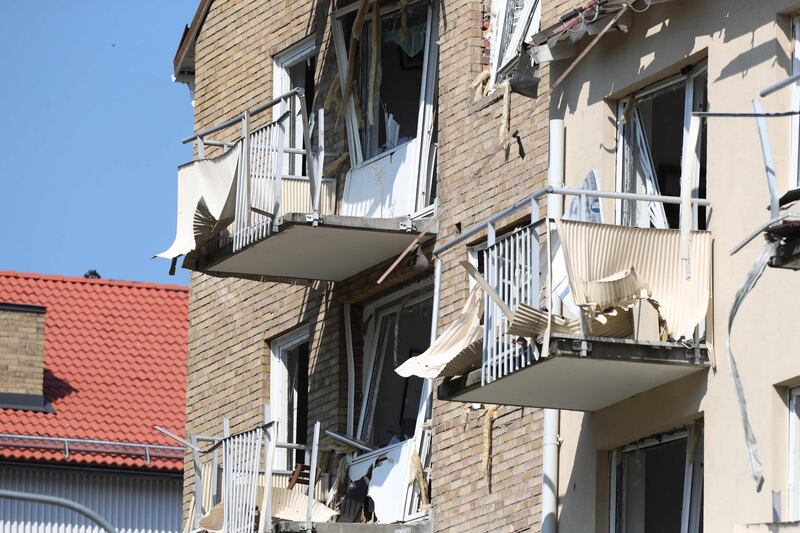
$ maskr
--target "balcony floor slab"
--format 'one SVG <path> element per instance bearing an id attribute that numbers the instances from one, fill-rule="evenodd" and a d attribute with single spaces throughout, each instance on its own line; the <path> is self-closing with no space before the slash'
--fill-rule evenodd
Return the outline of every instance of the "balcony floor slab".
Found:
<path id="1" fill-rule="evenodd" d="M 290 214 L 285 217 L 280 230 L 235 253 L 228 247 L 207 258 L 204 265 L 198 270 L 229 275 L 255 276 L 328 281 L 341 281 L 402 253 L 419 233 L 401 228 L 401 223 L 408 222 L 406 218 L 379 219 L 363 217 L 325 215 L 318 226 L 313 226 L 303 214 Z"/>
<path id="2" fill-rule="evenodd" d="M 592 338 L 591 344 L 597 352 L 583 357 L 576 353 L 559 350 L 527 367 L 515 371 L 482 387 L 480 368 L 464 376 L 446 381 L 438 388 L 439 398 L 451 401 L 562 409 L 589 412 L 594 412 L 647 391 L 697 372 L 705 371 L 709 366 L 705 361 L 698 363 L 675 355 L 686 353 L 686 349 L 679 346 L 670 347 L 664 343 L 645 345 L 625 344 L 629 353 L 634 348 L 640 356 L 603 354 L 602 342 Z M 573 339 L 555 339 L 555 343 L 564 342 L 574 343 Z"/>

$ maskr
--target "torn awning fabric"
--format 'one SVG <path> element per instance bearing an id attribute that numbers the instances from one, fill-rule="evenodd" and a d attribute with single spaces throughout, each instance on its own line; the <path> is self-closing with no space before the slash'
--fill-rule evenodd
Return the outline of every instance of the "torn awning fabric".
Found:
<path id="1" fill-rule="evenodd" d="M 235 208 L 236 180 L 240 148 L 239 143 L 224 154 L 216 158 L 202 159 L 182 166 L 178 168 L 177 216 L 175 240 L 169 248 L 155 256 L 170 259 L 185 255 L 206 242 L 233 220 Z"/>
<path id="2" fill-rule="evenodd" d="M 562 220 L 558 222 L 558 231 L 564 247 L 569 279 L 574 302 L 592 317 L 600 315 L 609 308 L 631 305 L 636 295 L 654 302 L 662 319 L 666 322 L 666 332 L 673 339 L 692 338 L 695 326 L 705 318 L 711 295 L 711 271 L 712 237 L 708 231 L 692 231 L 690 235 L 691 256 L 694 265 L 691 278 L 687 280 L 680 261 L 680 230 L 630 227 Z"/>
<path id="3" fill-rule="evenodd" d="M 471 291 L 459 316 L 436 339 L 425 352 L 409 359 L 395 369 L 396 373 L 404 377 L 415 376 L 432 379 L 442 376 L 456 376 L 465 374 L 481 365 L 483 329 L 480 323 L 483 312 L 483 293 L 476 287 Z"/>

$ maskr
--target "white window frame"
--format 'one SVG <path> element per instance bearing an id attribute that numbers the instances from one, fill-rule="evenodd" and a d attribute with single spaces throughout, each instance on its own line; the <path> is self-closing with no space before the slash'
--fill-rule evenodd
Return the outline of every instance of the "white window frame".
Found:
<path id="1" fill-rule="evenodd" d="M 269 343 L 270 359 L 270 411 L 274 420 L 278 422 L 275 438 L 280 442 L 287 442 L 288 436 L 288 430 L 285 419 L 288 406 L 288 400 L 283 392 L 288 390 L 288 355 L 291 350 L 310 340 L 310 334 L 307 326 L 297 329 L 279 337 Z M 289 450 L 278 448 L 275 452 L 274 464 L 280 465 L 279 471 L 288 466 Z M 297 423 L 298 398 L 296 396 L 293 403 L 295 411 L 293 419 Z M 297 427 L 293 433 L 297 435 Z M 307 428 L 299 428 L 306 432 Z"/>
<path id="2" fill-rule="evenodd" d="M 501 40 L 503 36 L 507 9 L 509 0 L 494 0 L 491 4 L 499 3 L 498 10 L 492 9 L 492 38 L 491 43 L 489 87 L 494 87 L 498 74 L 506 68 L 517 55 L 517 50 L 523 41 L 528 39 L 539 31 L 541 23 L 541 0 L 525 0 L 520 18 L 521 24 L 519 24 L 510 38 L 503 57 L 499 56 Z"/>
<path id="3" fill-rule="evenodd" d="M 436 147 L 432 142 L 434 122 L 434 103 L 438 66 L 438 4 L 435 0 L 428 5 L 427 35 L 423 58 L 423 69 L 420 92 L 416 135 L 413 139 L 366 160 L 363 155 L 355 105 L 352 97 L 346 102 L 345 117 L 348 145 L 352 166 L 345 180 L 354 172 L 377 163 L 407 145 L 416 141 L 417 146 L 410 165 L 416 173 L 416 199 L 413 214 L 421 213 L 433 203 L 430 197 L 432 185 L 432 168 L 436 155 Z M 345 88 L 348 57 L 343 21 L 344 16 L 353 12 L 359 7 L 356 3 L 337 9 L 332 29 L 333 40 L 342 94 Z M 380 9 L 381 15 L 399 10 L 399 4 L 391 4 Z M 373 15 L 371 7 L 364 19 L 363 25 L 369 24 Z"/>
<path id="4" fill-rule="evenodd" d="M 798 413 L 798 408 L 800 408 L 800 387 L 795 387 L 788 390 L 788 451 L 787 456 L 788 469 L 787 476 L 788 486 L 787 490 L 788 506 L 788 520 L 793 521 L 800 519 L 800 417 Z"/>
<path id="5" fill-rule="evenodd" d="M 791 115 L 791 125 L 789 157 L 789 187 L 791 188 L 800 186 L 800 115 Z M 792 27 L 793 47 L 791 59 L 791 74 L 794 75 L 800 73 L 800 15 L 797 15 L 792 18 Z M 800 83 L 795 83 L 791 85 L 790 100 L 790 105 L 789 109 L 796 110 L 800 109 Z"/>
<path id="6" fill-rule="evenodd" d="M 690 429 L 676 432 L 656 438 L 651 438 L 610 451 L 609 502 L 609 533 L 617 533 L 618 491 L 623 490 L 617 483 L 618 472 L 621 467 L 623 454 L 627 452 L 649 448 L 678 440 L 687 439 L 687 447 L 685 465 L 683 499 L 681 523 L 681 533 L 698 533 L 702 518 L 700 502 L 704 488 L 702 463 L 697 463 L 703 456 L 703 432 L 701 426 L 695 426 Z M 624 515 L 624 502 L 622 502 L 622 514 Z"/>
<path id="7" fill-rule="evenodd" d="M 289 69 L 315 56 L 317 52 L 315 35 L 311 34 L 299 42 L 273 57 L 273 98 L 277 98 L 292 89 Z M 289 140 L 289 147 L 303 147 L 303 126 L 301 117 L 296 115 L 294 128 L 295 138 Z M 293 167 L 295 169 L 302 168 L 303 154 L 284 154 L 285 168 L 289 169 Z M 284 102 L 281 106 L 280 112 L 282 113 L 286 111 Z M 287 165 L 291 158 L 293 165 Z"/>
<path id="8" fill-rule="evenodd" d="M 368 403 L 373 400 L 373 392 L 375 384 L 371 383 L 372 376 L 377 354 L 381 322 L 386 316 L 397 313 L 401 309 L 401 305 L 408 307 L 433 298 L 433 288 L 431 280 L 427 280 L 413 284 L 369 304 L 364 309 L 364 343 L 365 349 L 362 373 L 363 378 L 362 389 L 362 400 L 356 434 L 357 438 L 361 438 L 364 429 L 364 425 L 372 422 L 365 419 L 368 409 Z M 427 409 L 426 390 L 423 386 L 417 418 L 418 429 L 424 421 L 425 413 Z M 403 304 L 404 299 L 410 294 L 412 297 Z"/>
<path id="9" fill-rule="evenodd" d="M 688 137 L 690 120 L 692 116 L 694 101 L 694 84 L 696 79 L 707 71 L 707 61 L 703 60 L 692 68 L 690 72 L 670 77 L 647 87 L 642 90 L 633 93 L 633 104 L 642 99 L 654 93 L 675 85 L 683 84 L 685 89 L 683 132 L 683 145 Z M 616 164 L 615 187 L 618 192 L 624 192 L 623 188 L 625 168 L 625 131 L 622 119 L 628 97 L 620 99 L 617 104 L 616 122 L 617 126 L 616 137 Z M 623 200 L 615 199 L 615 221 L 617 225 L 622 225 L 623 205 Z M 695 152 L 695 159 L 689 163 L 699 169 L 700 162 L 697 152 Z M 693 227 L 697 227 L 697 208 L 695 204 L 694 209 L 695 213 Z M 642 224 L 643 220 L 636 223 Z M 646 226 L 649 227 L 649 220 Z"/>

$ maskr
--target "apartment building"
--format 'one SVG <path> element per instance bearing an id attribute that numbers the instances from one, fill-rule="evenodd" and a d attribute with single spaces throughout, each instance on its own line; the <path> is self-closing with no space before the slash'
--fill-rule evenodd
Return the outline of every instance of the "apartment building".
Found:
<path id="1" fill-rule="evenodd" d="M 769 268 L 741 306 L 729 340 L 739 368 L 733 377 L 727 351 L 728 311 L 759 250 L 754 240 L 730 257 L 729 251 L 780 209 L 769 193 L 764 160 L 780 194 L 797 186 L 798 147 L 797 89 L 787 86 L 761 98 L 758 92 L 795 72 L 795 6 L 792 2 L 592 0 L 577 7 L 558 1 L 243 2 L 202 0 L 175 56 L 175 79 L 188 85 L 195 110 L 194 132 L 183 140 L 196 146 L 196 161 L 179 168 L 176 241 L 160 255 L 191 270 L 187 430 L 193 437 L 184 486 L 188 526 L 252 524 L 259 509 L 259 529 L 326 528 L 325 520 L 426 531 L 725 531 L 775 526 L 799 518 L 796 390 L 800 373 L 792 356 L 792 291 L 800 279 L 788 268 Z M 766 230 L 782 251 L 774 266 L 791 265 L 791 229 Z M 250 450 L 250 466 L 233 465 L 236 450 Z M 236 497 L 233 470 L 251 490 Z"/>

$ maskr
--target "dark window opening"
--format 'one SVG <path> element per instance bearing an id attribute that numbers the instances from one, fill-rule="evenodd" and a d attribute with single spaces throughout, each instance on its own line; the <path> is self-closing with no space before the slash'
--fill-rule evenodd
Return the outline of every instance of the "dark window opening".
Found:
<path id="1" fill-rule="evenodd" d="M 706 73 L 701 74 L 635 98 L 623 112 L 624 161 L 622 187 L 624 192 L 628 192 L 679 197 L 684 136 L 688 134 L 689 125 L 688 121 L 689 111 L 702 111 L 707 108 Z M 680 205 L 624 201 L 622 217 L 623 224 L 645 227 L 679 228 Z M 699 198 L 706 198 L 706 123 L 702 120 L 697 153 L 699 164 L 698 184 L 692 194 Z M 698 207 L 695 216 L 697 229 L 706 229 L 706 207 Z M 687 102 L 687 88 L 692 88 L 691 102 Z"/>

